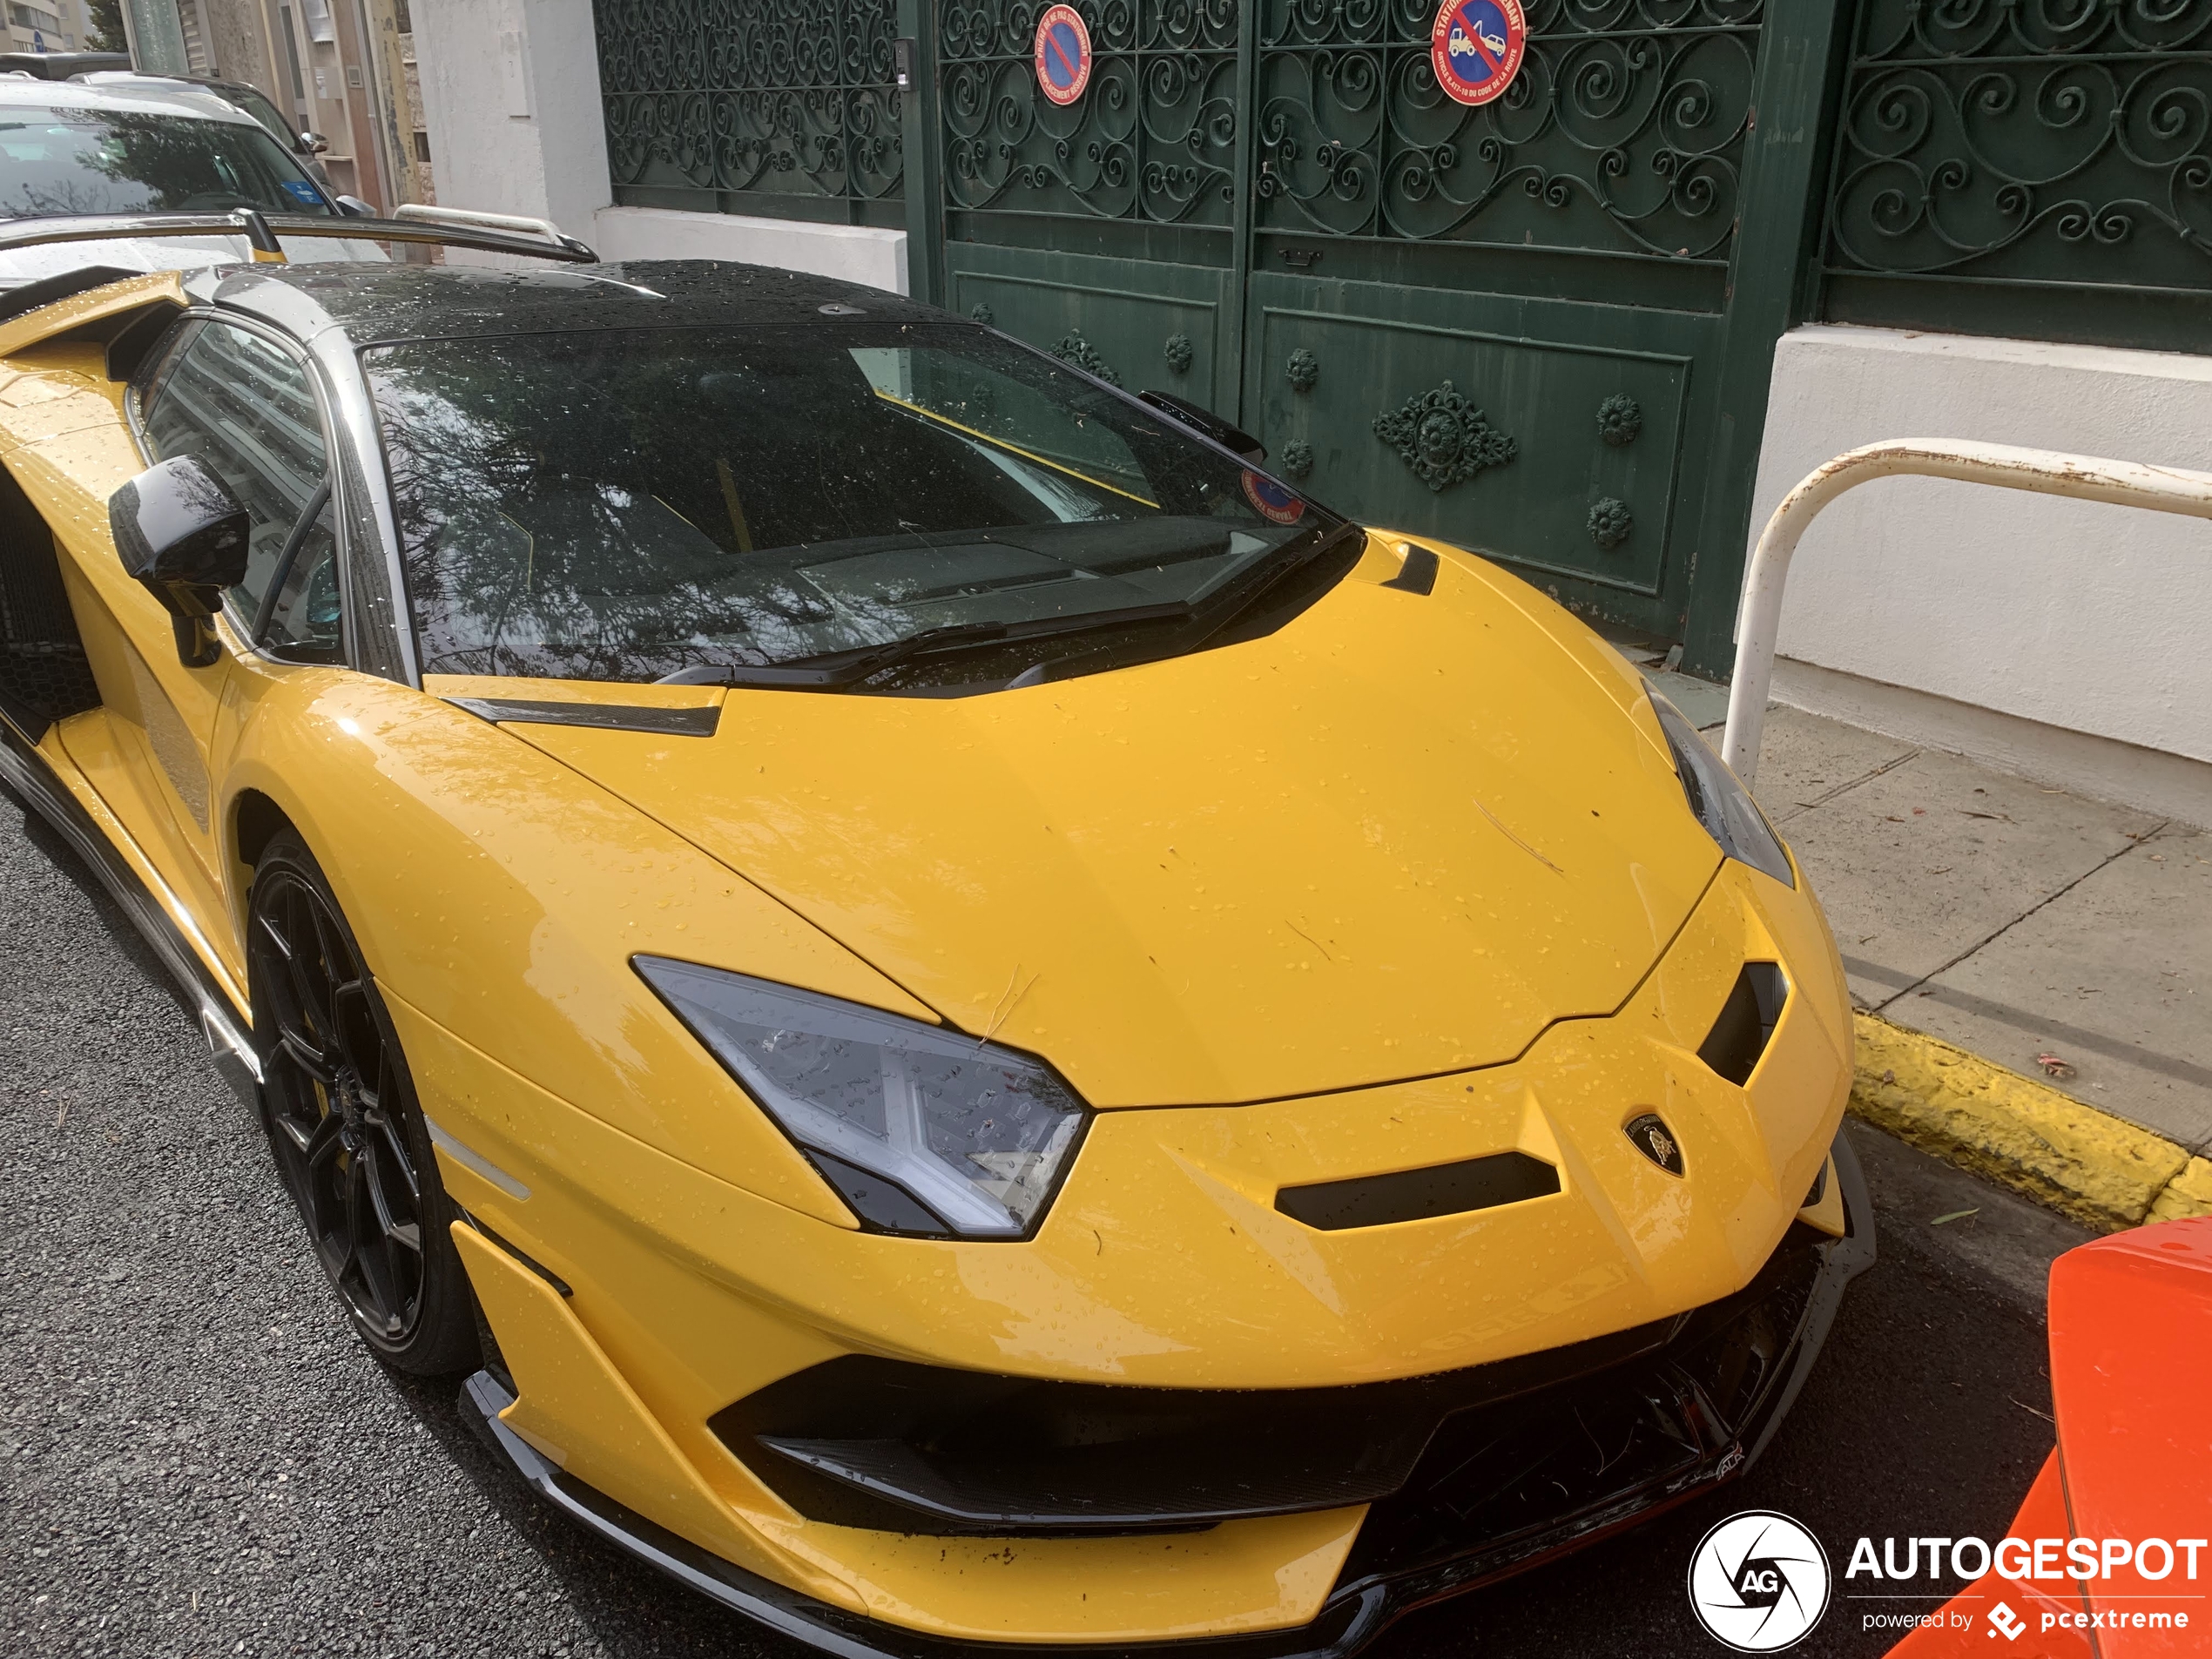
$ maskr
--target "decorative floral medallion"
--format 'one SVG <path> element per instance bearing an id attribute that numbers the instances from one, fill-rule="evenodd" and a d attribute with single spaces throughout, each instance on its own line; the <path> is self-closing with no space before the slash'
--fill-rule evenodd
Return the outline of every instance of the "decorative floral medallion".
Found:
<path id="1" fill-rule="evenodd" d="M 1285 475 L 1294 479 L 1302 479 L 1310 473 L 1315 459 L 1314 451 L 1311 444 L 1302 440 L 1294 440 L 1286 444 L 1282 451 L 1281 468 Z"/>
<path id="2" fill-rule="evenodd" d="M 1050 349 L 1050 354 L 1072 366 L 1086 371 L 1116 387 L 1123 385 L 1122 375 L 1103 360 L 1079 331 L 1071 331 Z"/>
<path id="3" fill-rule="evenodd" d="M 1588 520 L 1588 527 L 1593 540 L 1600 549 L 1608 551 L 1621 545 L 1629 536 L 1633 528 L 1633 516 L 1627 504 L 1616 498 L 1608 496 L 1601 499 L 1591 507 Z"/>
<path id="4" fill-rule="evenodd" d="M 1166 361 L 1171 372 L 1179 374 L 1186 373 L 1193 362 L 1195 354 L 1193 343 L 1187 334 L 1178 333 L 1169 337 L 1165 342 L 1164 350 Z"/>
<path id="5" fill-rule="evenodd" d="M 1625 394 L 1616 394 L 1603 400 L 1597 411 L 1597 425 L 1602 440 L 1609 446 L 1622 447 L 1634 442 L 1642 428 L 1642 414 L 1637 400 Z"/>
<path id="6" fill-rule="evenodd" d="M 1319 365 L 1315 354 L 1301 347 L 1291 353 L 1287 363 L 1287 377 L 1294 391 L 1303 394 L 1311 391 L 1318 381 Z"/>
<path id="7" fill-rule="evenodd" d="M 1472 477 L 1482 469 L 1511 462 L 1517 453 L 1517 440 L 1497 430 L 1448 380 L 1433 390 L 1410 399 L 1398 409 L 1377 416 L 1371 424 L 1376 435 L 1394 448 L 1407 466 L 1433 491 Z"/>

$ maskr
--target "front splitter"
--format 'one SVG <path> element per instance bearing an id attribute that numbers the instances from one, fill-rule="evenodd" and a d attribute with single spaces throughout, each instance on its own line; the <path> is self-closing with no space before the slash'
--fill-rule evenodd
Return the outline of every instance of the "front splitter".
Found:
<path id="1" fill-rule="evenodd" d="M 1693 1374 L 1671 1360 L 1684 1434 L 1683 1455 L 1629 1483 L 1533 1523 L 1452 1534 L 1453 1504 L 1431 1494 L 1413 1514 L 1395 1519 L 1401 1540 L 1380 1550 L 1356 1546 L 1342 1580 L 1314 1620 L 1291 1629 L 1168 1642 L 1087 1643 L 993 1642 L 936 1637 L 838 1608 L 742 1569 L 684 1540 L 559 1469 L 516 1434 L 499 1417 L 514 1398 L 489 1372 L 475 1372 L 462 1387 L 460 1402 L 469 1425 L 543 1499 L 581 1525 L 685 1586 L 759 1624 L 842 1659 L 961 1659 L 980 1654 L 1050 1654 L 1078 1659 L 1197 1653 L 1224 1659 L 1349 1659 L 1413 1608 L 1500 1581 L 1626 1529 L 1740 1476 L 1758 1460 L 1796 1399 L 1824 1342 L 1847 1284 L 1876 1259 L 1871 1208 L 1862 1172 L 1845 1137 L 1838 1135 L 1832 1157 L 1846 1216 L 1847 1235 L 1806 1246 L 1817 1264 L 1799 1283 L 1760 1289 L 1771 1270 L 1716 1310 L 1736 1310 L 1711 1322 L 1716 1339 L 1746 1320 L 1771 1316 L 1780 1298 L 1791 1325 L 1779 1359 L 1731 1421 Z"/>

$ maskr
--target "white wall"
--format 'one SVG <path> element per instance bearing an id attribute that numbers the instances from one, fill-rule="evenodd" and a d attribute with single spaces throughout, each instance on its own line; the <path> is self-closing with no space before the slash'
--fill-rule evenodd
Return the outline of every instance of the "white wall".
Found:
<path id="1" fill-rule="evenodd" d="M 549 218 L 570 235 L 589 239 L 597 210 L 611 202 L 590 0 L 421 0 L 411 8 L 426 122 L 437 168 L 440 199 L 444 205 Z"/>
<path id="2" fill-rule="evenodd" d="M 806 271 L 907 293 L 904 233 L 730 215 L 612 206 L 590 0 L 418 0 L 412 9 L 424 114 L 442 205 L 547 218 L 611 260 L 706 257 Z M 455 262 L 509 262 L 457 252 L 448 254 Z"/>
<path id="3" fill-rule="evenodd" d="M 603 259 L 612 260 L 650 259 L 718 259 L 805 271 L 904 293 L 908 292 L 904 231 L 805 223 L 766 218 L 610 206 L 598 212 L 591 240 Z"/>
<path id="4" fill-rule="evenodd" d="M 1846 718 L 1842 676 L 2140 747 L 2212 763 L 2212 523 L 2135 509 L 2042 497 L 1945 480 L 1898 479 L 1860 486 L 1825 510 L 1802 541 L 1790 576 L 1779 634 L 1780 656 L 1831 673 L 1777 674 L 1780 695 Z M 1844 449 L 1890 436 L 1972 438 L 2212 471 L 2212 358 L 1823 325 L 1796 329 L 1779 342 L 1757 477 L 1753 537 L 1785 491 L 1812 468 Z"/>

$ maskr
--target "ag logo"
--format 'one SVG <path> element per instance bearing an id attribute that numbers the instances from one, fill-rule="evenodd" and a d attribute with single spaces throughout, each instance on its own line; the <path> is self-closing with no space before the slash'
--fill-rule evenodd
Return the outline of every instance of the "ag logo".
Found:
<path id="1" fill-rule="evenodd" d="M 1741 1653 L 1771 1653 L 1791 1647 L 1810 1632 L 1824 1611 L 1830 1596 L 1831 1573 L 1824 1550 L 1810 1532 L 1794 1520 L 1773 1512 L 1750 1511 L 1728 1518 L 1708 1532 L 1692 1555 L 1688 1591 L 1694 1613 L 1709 1635 Z"/>

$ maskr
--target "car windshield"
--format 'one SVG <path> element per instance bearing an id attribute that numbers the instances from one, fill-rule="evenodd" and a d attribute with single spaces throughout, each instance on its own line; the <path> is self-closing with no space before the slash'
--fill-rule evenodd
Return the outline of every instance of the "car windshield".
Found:
<path id="1" fill-rule="evenodd" d="M 968 324 L 875 324 L 826 318 L 817 323 L 738 328 L 681 327 L 419 341 L 365 353 L 381 414 L 423 671 L 638 682 L 794 662 L 900 644 L 927 631 L 1072 631 L 1197 612 L 1211 597 L 1238 592 L 1277 552 L 1312 544 L 1340 523 L 1159 415 L 1043 357 Z"/>
<path id="2" fill-rule="evenodd" d="M 253 118 L 284 149 L 290 150 L 296 141 L 296 135 L 273 104 L 257 89 L 241 83 L 207 83 L 208 90 Z"/>
<path id="3" fill-rule="evenodd" d="M 16 219 L 164 212 L 222 211 L 246 206 L 269 212 L 329 215 L 330 205 L 281 147 L 260 125 L 158 112 L 0 106 L 0 218 Z"/>

